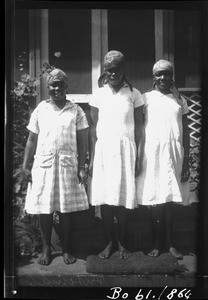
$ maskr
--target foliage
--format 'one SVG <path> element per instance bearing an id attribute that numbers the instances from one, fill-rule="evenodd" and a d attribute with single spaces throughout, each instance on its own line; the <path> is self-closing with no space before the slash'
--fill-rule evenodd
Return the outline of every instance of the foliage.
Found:
<path id="1" fill-rule="evenodd" d="M 47 76 L 55 67 L 55 62 L 54 65 L 50 65 L 48 62 L 44 62 L 42 66 L 42 68 L 38 78 L 31 78 L 29 74 L 25 73 L 24 69 L 24 65 L 27 58 L 27 54 L 24 52 L 19 55 L 19 69 L 21 73 L 21 76 L 20 81 L 16 81 L 14 85 L 14 89 L 10 92 L 15 98 L 16 101 L 20 101 L 24 100 L 25 103 L 30 106 L 30 100 L 37 97 L 38 93 L 37 92 L 37 88 L 40 84 L 40 82 L 41 78 Z M 61 53 L 59 52 L 55 52 L 54 55 L 56 59 L 61 57 Z"/>
<path id="2" fill-rule="evenodd" d="M 41 248 L 41 234 L 37 218 L 34 218 L 29 216 L 25 216 L 22 220 L 15 220 L 14 224 L 15 232 L 15 242 L 21 255 L 35 255 L 40 252 Z"/>
<path id="3" fill-rule="evenodd" d="M 55 68 L 55 64 L 51 65 L 47 62 L 43 63 L 41 71 L 38 78 L 33 78 L 25 72 L 25 68 L 28 58 L 26 53 L 22 52 L 19 56 L 19 63 L 20 79 L 14 83 L 14 87 L 11 91 L 11 97 L 13 112 L 12 134 L 13 150 L 13 218 L 15 242 L 15 249 L 18 249 L 18 252 L 23 255 L 25 254 L 30 255 L 38 253 L 42 245 L 38 216 L 36 215 L 29 216 L 24 210 L 25 199 L 27 190 L 27 185 L 21 183 L 21 171 L 24 154 L 24 151 L 28 135 L 28 132 L 26 127 L 29 121 L 30 115 L 36 105 L 36 98 L 38 94 L 37 88 L 40 84 L 42 78 L 48 75 L 49 72 Z M 60 52 L 55 52 L 54 55 L 57 59 L 62 56 Z"/>

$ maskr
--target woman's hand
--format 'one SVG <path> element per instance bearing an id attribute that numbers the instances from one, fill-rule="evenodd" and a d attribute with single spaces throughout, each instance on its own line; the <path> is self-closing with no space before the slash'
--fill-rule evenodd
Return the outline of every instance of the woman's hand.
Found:
<path id="1" fill-rule="evenodd" d="M 82 184 L 86 184 L 87 182 L 87 174 L 84 168 L 79 168 L 78 173 L 79 182 Z"/>
<path id="2" fill-rule="evenodd" d="M 31 171 L 29 169 L 25 168 L 23 168 L 22 171 L 21 178 L 23 182 L 26 181 L 30 181 L 31 182 L 32 181 L 31 176 Z"/>
<path id="3" fill-rule="evenodd" d="M 91 155 L 89 166 L 88 171 L 89 176 L 93 177 L 92 176 L 93 172 L 94 158 L 94 150 L 91 154 Z"/>
<path id="4" fill-rule="evenodd" d="M 93 160 L 91 160 L 89 165 L 89 169 L 88 172 L 89 176 L 93 177 L 92 176 L 93 170 Z"/>
<path id="5" fill-rule="evenodd" d="M 190 174 L 189 165 L 189 157 L 184 157 L 184 159 L 182 169 L 181 178 L 181 182 L 186 182 L 189 178 Z"/>
<path id="6" fill-rule="evenodd" d="M 33 182 L 32 181 L 31 171 L 30 170 L 26 168 L 22 168 L 21 178 L 20 179 L 20 183 L 23 187 L 27 185 L 26 184 L 29 182 Z"/>
<path id="7" fill-rule="evenodd" d="M 143 166 L 143 159 L 138 157 L 137 157 L 136 161 L 135 170 L 135 177 L 139 176 L 142 170 Z"/>

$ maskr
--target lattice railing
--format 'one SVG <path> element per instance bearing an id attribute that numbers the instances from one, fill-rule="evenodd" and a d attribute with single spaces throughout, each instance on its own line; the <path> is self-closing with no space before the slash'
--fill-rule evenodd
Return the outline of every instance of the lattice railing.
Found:
<path id="1" fill-rule="evenodd" d="M 201 113 L 202 109 L 201 102 L 201 97 L 200 92 L 192 92 L 187 91 L 182 93 L 183 97 L 187 100 L 187 103 L 189 108 L 189 112 L 188 116 L 189 122 L 190 134 L 191 142 L 194 140 L 200 142 L 201 134 Z"/>
<path id="2" fill-rule="evenodd" d="M 199 189 L 200 169 L 200 165 L 201 133 L 201 124 L 202 114 L 201 95 L 200 91 L 183 91 L 181 93 L 186 100 L 189 108 L 188 119 L 189 119 L 190 139 L 190 174 L 191 190 L 196 190 L 198 193 Z"/>

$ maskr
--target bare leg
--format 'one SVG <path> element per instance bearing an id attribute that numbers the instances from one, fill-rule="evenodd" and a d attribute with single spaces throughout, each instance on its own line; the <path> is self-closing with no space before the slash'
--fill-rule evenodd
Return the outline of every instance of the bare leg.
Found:
<path id="1" fill-rule="evenodd" d="M 108 259 L 111 255 L 114 249 L 114 207 L 110 205 L 102 205 L 101 208 L 101 214 L 104 227 L 106 235 L 107 245 L 105 249 L 99 254 L 99 257 L 104 259 Z"/>
<path id="2" fill-rule="evenodd" d="M 183 258 L 183 255 L 179 252 L 177 250 L 173 245 L 172 237 L 173 227 L 173 203 L 166 203 L 165 206 L 165 221 L 166 237 L 166 241 L 167 249 L 169 249 L 170 254 L 174 257 L 179 260 Z"/>
<path id="3" fill-rule="evenodd" d="M 60 224 L 62 232 L 62 243 L 63 259 L 66 264 L 72 264 L 76 262 L 76 258 L 70 254 L 70 238 L 72 230 L 71 219 L 70 213 L 60 213 Z"/>
<path id="4" fill-rule="evenodd" d="M 131 255 L 130 251 L 127 249 L 126 244 L 126 238 L 127 220 L 127 212 L 125 207 L 119 206 L 120 207 L 115 207 L 115 214 L 118 221 L 118 225 L 119 241 L 119 247 L 120 257 L 121 259 L 125 258 L 125 259 L 130 257 Z"/>
<path id="5" fill-rule="evenodd" d="M 111 240 L 107 245 L 105 249 L 100 253 L 99 252 L 99 257 L 103 259 L 107 259 L 112 255 L 114 247 L 113 248 L 113 243 Z"/>
<path id="6" fill-rule="evenodd" d="M 161 239 L 161 234 L 162 224 L 164 209 L 163 204 L 158 204 L 160 205 L 153 206 L 152 205 L 150 209 L 151 217 L 151 222 L 153 237 L 153 249 L 148 255 L 152 257 L 158 257 L 160 253 Z"/>
<path id="7" fill-rule="evenodd" d="M 43 245 L 42 252 L 40 259 L 38 261 L 39 264 L 44 265 L 49 265 L 51 261 L 51 250 L 50 252 L 51 244 L 51 236 L 53 221 L 53 214 L 40 214 L 39 217 L 41 232 Z"/>

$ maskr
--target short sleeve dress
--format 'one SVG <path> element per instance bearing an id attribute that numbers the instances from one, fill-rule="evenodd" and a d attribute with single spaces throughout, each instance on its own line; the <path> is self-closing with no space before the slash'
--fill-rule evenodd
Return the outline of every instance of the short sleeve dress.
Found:
<path id="1" fill-rule="evenodd" d="M 97 206 L 105 204 L 117 206 L 123 206 L 132 210 L 136 205 L 135 198 L 135 168 L 136 150 L 134 126 L 134 109 L 144 104 L 141 97 L 141 93 L 136 89 L 131 90 L 128 84 L 126 84 L 116 93 L 107 85 L 97 90 L 92 99 L 90 105 L 98 108 L 99 112 L 97 127 L 97 141 L 95 147 L 95 154 L 93 168 L 93 173 L 91 185 L 90 198 L 91 204 Z"/>
<path id="2" fill-rule="evenodd" d="M 60 110 L 57 106 L 52 104 L 50 100 L 46 100 L 41 102 L 32 113 L 29 124 L 27 127 L 31 132 L 38 134 L 38 141 L 32 169 L 32 184 L 26 196 L 25 209 L 29 214 L 48 214 L 57 211 L 64 213 L 88 209 L 89 205 L 88 200 L 84 186 L 80 184 L 77 175 L 77 169 L 78 161 L 76 135 L 77 130 L 86 129 L 88 125 L 84 111 L 78 105 L 67 100 L 66 105 Z"/>
<path id="3" fill-rule="evenodd" d="M 181 180 L 181 176 L 184 154 L 183 139 L 182 116 L 188 113 L 188 107 L 185 99 L 183 97 L 181 103 L 178 103 L 172 94 L 165 95 L 155 90 L 142 94 L 145 104 L 145 143 L 143 167 L 143 171 L 136 180 L 136 194 L 138 204 L 145 205 L 154 205 L 169 202 L 175 202 L 187 205 L 190 203 L 190 188 L 189 181 L 182 183 Z"/>

